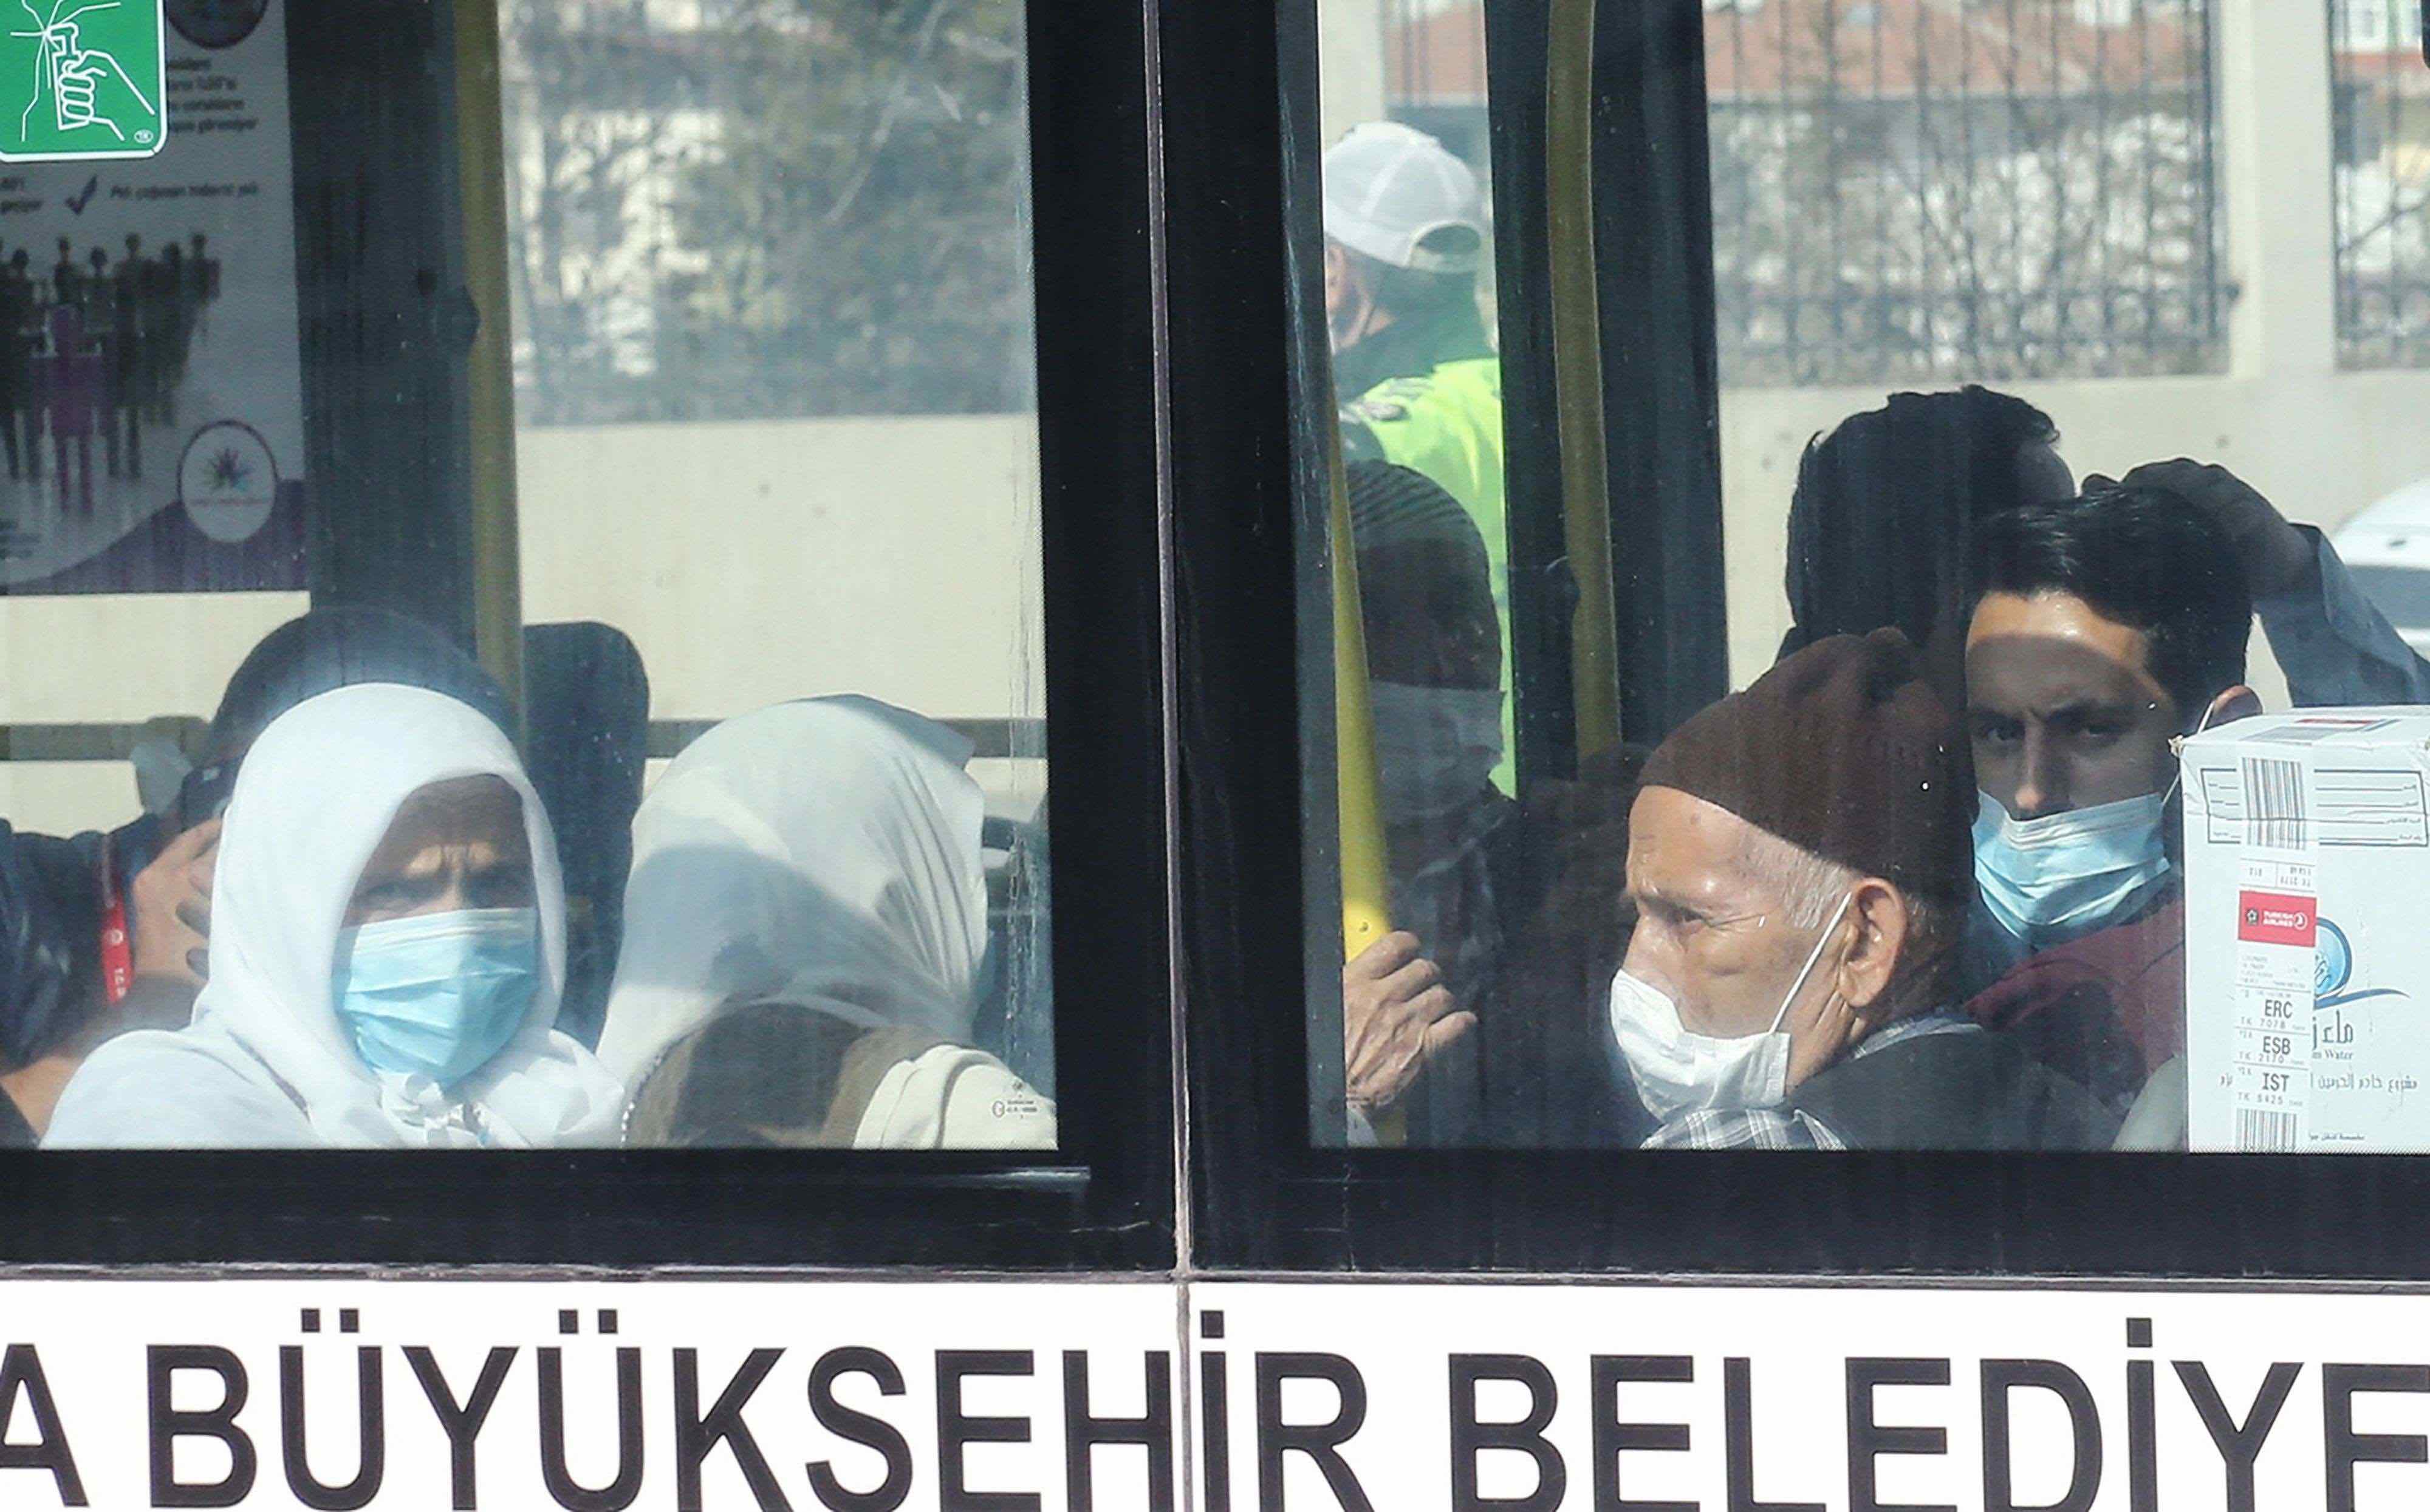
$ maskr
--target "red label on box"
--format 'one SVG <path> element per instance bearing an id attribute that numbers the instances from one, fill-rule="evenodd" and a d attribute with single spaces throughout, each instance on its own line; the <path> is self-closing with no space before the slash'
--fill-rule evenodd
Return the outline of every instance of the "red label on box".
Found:
<path id="1" fill-rule="evenodd" d="M 2316 900 L 2308 896 L 2243 890 L 2239 894 L 2239 940 L 2307 947 L 2315 945 Z"/>

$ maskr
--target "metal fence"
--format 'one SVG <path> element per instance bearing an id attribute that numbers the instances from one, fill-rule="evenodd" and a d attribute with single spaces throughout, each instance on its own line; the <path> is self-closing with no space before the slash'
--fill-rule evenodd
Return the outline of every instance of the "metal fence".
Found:
<path id="1" fill-rule="evenodd" d="M 2333 97 L 2337 331 L 2340 365 L 2349 368 L 2430 367 L 2430 70 L 2423 69 L 2419 0 L 2329 0 Z"/>
<path id="2" fill-rule="evenodd" d="M 2215 0 L 1706 0 L 1720 357 L 1724 381 L 1736 387 L 2201 373 L 2223 368 L 2228 301 L 2216 141 Z M 1386 0 L 1386 76 L 1393 113 L 1414 119 L 1479 101 L 1483 76 L 1480 11 L 1437 0 Z"/>
<path id="3" fill-rule="evenodd" d="M 1743 385 L 2198 374 L 2224 366 L 2227 302 L 2217 168 L 2213 0 L 1708 0 L 1706 20 L 1720 346 L 1724 381 Z"/>

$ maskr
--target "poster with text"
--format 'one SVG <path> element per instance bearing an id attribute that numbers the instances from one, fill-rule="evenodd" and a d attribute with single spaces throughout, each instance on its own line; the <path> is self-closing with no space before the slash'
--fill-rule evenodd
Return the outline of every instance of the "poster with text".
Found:
<path id="1" fill-rule="evenodd" d="M 0 164 L 0 590 L 12 594 L 291 590 L 304 587 L 304 440 L 284 0 L 165 0 L 167 47 L 159 108 L 166 130 L 154 157 Z M 33 86 L 0 76 L 0 108 Z"/>

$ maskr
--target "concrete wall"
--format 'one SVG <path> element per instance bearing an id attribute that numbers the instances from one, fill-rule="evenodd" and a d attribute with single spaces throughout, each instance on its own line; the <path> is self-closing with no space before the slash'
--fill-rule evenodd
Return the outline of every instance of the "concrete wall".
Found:
<path id="1" fill-rule="evenodd" d="M 517 440 L 526 620 L 597 619 L 634 637 L 651 674 L 657 718 L 710 719 L 815 692 L 862 691 L 943 717 L 1042 713 L 1040 545 L 1035 424 L 1026 415 L 558 428 L 524 432 Z"/>
<path id="2" fill-rule="evenodd" d="M 524 431 L 518 439 L 524 607 L 528 622 L 593 618 L 621 627 L 639 643 L 651 676 L 657 718 L 713 719 L 808 693 L 858 690 L 943 717 L 1043 713 L 1040 535 L 1034 421 L 1023 415 L 588 427 Z M 0 723 L 136 722 L 162 713 L 209 714 L 228 675 L 261 634 L 305 607 L 302 594 L 0 599 Z M 133 811 L 133 777 L 122 763 L 0 762 L 0 817 L 25 828 L 57 830 L 120 822 Z M 1014 774 L 990 769 L 991 788 L 1007 788 Z"/>
<path id="3" fill-rule="evenodd" d="M 2062 452 L 2078 473 L 2120 474 L 2139 462 L 2185 456 L 2224 464 L 2262 490 L 2291 518 L 2331 528 L 2389 490 L 2430 474 L 2430 373 L 2338 374 L 2003 385 L 2046 409 L 2063 431 Z M 1740 687 L 1769 665 L 1789 621 L 1782 590 L 1786 508 L 1799 457 L 1808 438 L 1851 412 L 1881 404 L 1881 389 L 1730 390 L 1723 395 L 1722 425 L 1732 676 Z"/>
<path id="4" fill-rule="evenodd" d="M 0 599 L 0 723 L 137 723 L 161 713 L 210 713 L 228 676 L 260 636 L 305 607 L 304 594 L 119 595 Z M 18 828 L 55 833 L 122 822 L 138 811 L 131 769 L 122 763 L 0 762 L 0 817 Z"/>
<path id="5" fill-rule="evenodd" d="M 1329 145 L 1355 125 L 1385 117 L 1385 77 L 1381 46 L 1383 26 L 1380 0 L 1319 0 L 1320 109 L 1322 141 Z"/>

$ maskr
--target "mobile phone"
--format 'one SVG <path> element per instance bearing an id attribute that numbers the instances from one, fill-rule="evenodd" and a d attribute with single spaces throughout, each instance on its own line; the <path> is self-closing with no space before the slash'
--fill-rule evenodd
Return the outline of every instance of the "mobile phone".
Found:
<path id="1" fill-rule="evenodd" d="M 232 793 L 238 764 L 231 760 L 211 763 L 191 770 L 181 783 L 174 812 L 179 834 L 225 813 Z"/>

